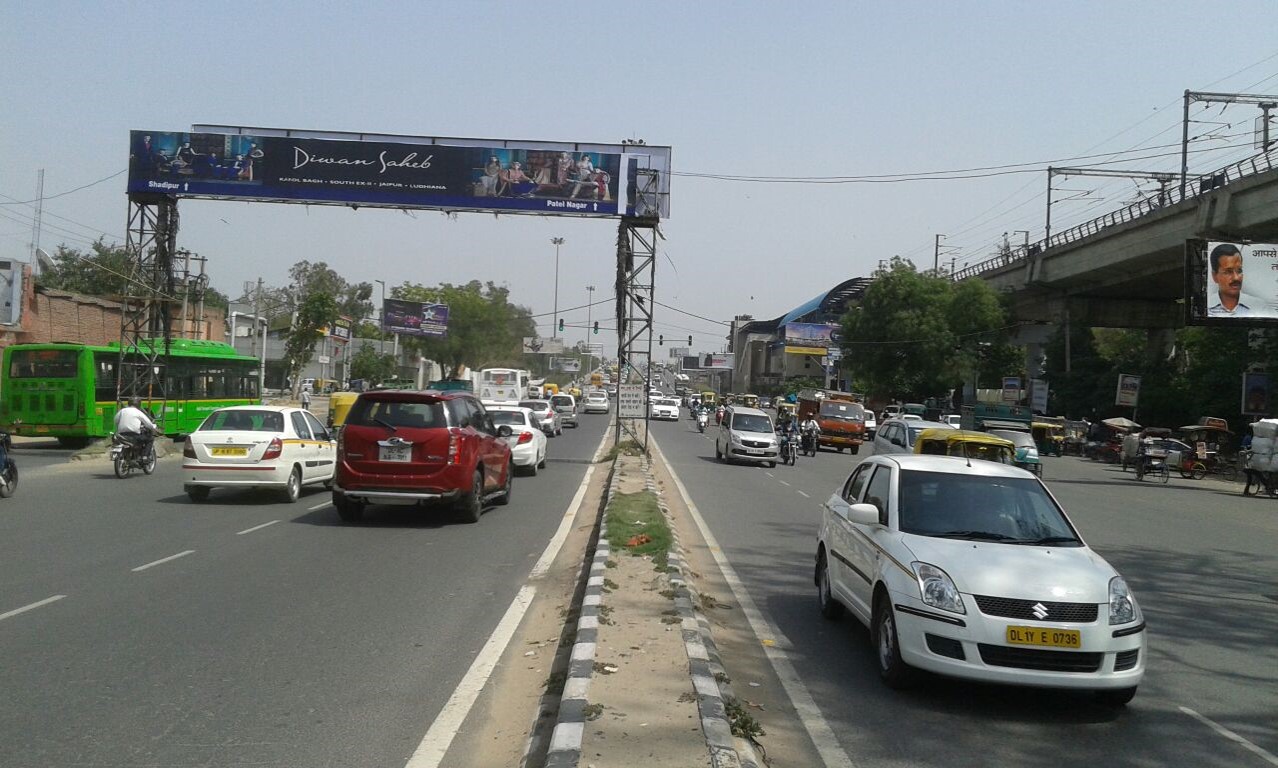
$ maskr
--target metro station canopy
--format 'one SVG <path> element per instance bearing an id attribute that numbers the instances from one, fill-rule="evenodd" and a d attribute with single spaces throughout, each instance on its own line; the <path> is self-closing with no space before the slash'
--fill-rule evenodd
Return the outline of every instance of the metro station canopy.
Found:
<path id="1" fill-rule="evenodd" d="M 775 319 L 754 321 L 744 326 L 742 330 L 751 333 L 774 333 L 783 332 L 786 325 L 793 322 L 814 323 L 830 323 L 837 324 L 848 310 L 850 304 L 861 299 L 873 279 L 868 277 L 859 277 L 846 280 Z"/>

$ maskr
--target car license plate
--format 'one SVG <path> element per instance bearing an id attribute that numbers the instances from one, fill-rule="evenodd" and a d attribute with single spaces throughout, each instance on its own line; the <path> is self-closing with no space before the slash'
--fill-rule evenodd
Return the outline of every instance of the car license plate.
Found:
<path id="1" fill-rule="evenodd" d="M 395 462 L 406 463 L 410 461 L 411 457 L 411 445 L 399 445 L 393 446 L 379 445 L 379 460 L 383 462 Z"/>
<path id="2" fill-rule="evenodd" d="M 1018 645 L 1028 645 L 1077 649 L 1081 648 L 1081 634 L 1079 630 L 1018 626 L 1007 626 L 1006 631 L 1006 640 L 1009 644 Z"/>
<path id="3" fill-rule="evenodd" d="M 243 447 L 212 447 L 209 453 L 213 456 L 244 457 L 248 455 L 248 449 Z"/>

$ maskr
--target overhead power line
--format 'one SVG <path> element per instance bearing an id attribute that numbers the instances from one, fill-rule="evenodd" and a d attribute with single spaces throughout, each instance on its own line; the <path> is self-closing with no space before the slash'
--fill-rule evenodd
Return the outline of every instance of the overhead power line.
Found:
<path id="1" fill-rule="evenodd" d="M 69 195 L 82 190 L 101 184 L 127 172 L 127 167 L 110 175 L 89 183 L 59 193 L 25 201 L 0 202 L 0 205 L 29 205 L 43 200 L 47 201 Z"/>

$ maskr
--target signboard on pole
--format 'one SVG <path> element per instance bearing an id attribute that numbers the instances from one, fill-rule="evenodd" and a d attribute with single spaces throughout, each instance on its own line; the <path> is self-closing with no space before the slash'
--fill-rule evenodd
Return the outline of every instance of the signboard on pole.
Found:
<path id="1" fill-rule="evenodd" d="M 1271 394 L 1269 373 L 1261 372 L 1249 372 L 1243 374 L 1242 405 L 1241 413 L 1250 416 L 1270 416 L 1270 400 Z"/>
<path id="2" fill-rule="evenodd" d="M 326 329 L 327 335 L 336 342 L 343 343 L 350 341 L 352 333 L 352 318 L 345 316 L 339 316 L 330 327 Z"/>
<path id="3" fill-rule="evenodd" d="M 696 355 L 682 356 L 681 363 L 681 370 L 698 370 L 702 368 L 701 364 L 702 358 Z"/>
<path id="4" fill-rule="evenodd" d="M 670 349 L 669 356 L 672 359 L 679 359 L 686 356 L 689 356 L 691 353 L 689 348 L 680 348 L 676 347 Z"/>
<path id="5" fill-rule="evenodd" d="M 382 324 L 382 331 L 404 335 L 428 337 L 446 337 L 447 331 L 449 309 L 447 305 L 427 302 L 418 302 L 395 299 L 387 299 L 383 301 Z"/>
<path id="6" fill-rule="evenodd" d="M 195 126 L 191 132 L 132 131 L 127 193 L 297 203 L 606 217 L 627 215 L 668 216 L 670 147 L 541 142 L 287 130 L 226 126 Z M 642 171 L 656 171 L 657 187 L 641 197 L 636 190 Z M 650 209 L 655 199 L 660 210 Z"/>
<path id="7" fill-rule="evenodd" d="M 645 390 L 643 384 L 618 384 L 618 418 L 645 418 L 646 413 Z"/>
<path id="8" fill-rule="evenodd" d="M 1042 379 L 1030 379 L 1030 389 L 1031 411 L 1038 414 L 1046 414 L 1048 409 L 1049 389 L 1047 381 Z"/>
<path id="9" fill-rule="evenodd" d="M 1002 402 L 1013 403 L 1019 402 L 1021 391 L 1021 379 L 1018 377 L 1004 377 L 1002 381 Z"/>
<path id="10" fill-rule="evenodd" d="M 523 337 L 522 352 L 526 354 L 562 354 L 564 350 L 563 340 L 556 338 L 547 339 L 538 337 Z"/>
<path id="11" fill-rule="evenodd" d="M 1141 377 L 1136 375 L 1120 374 L 1118 378 L 1115 405 L 1133 408 L 1137 407 L 1141 382 Z"/>

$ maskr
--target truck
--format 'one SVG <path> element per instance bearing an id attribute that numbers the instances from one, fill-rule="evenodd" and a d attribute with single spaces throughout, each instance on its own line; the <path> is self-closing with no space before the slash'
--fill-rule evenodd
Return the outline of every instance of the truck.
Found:
<path id="1" fill-rule="evenodd" d="M 854 394 L 832 390 L 804 389 L 797 393 L 798 419 L 804 422 L 809 416 L 816 420 L 821 431 L 818 445 L 831 447 L 840 452 L 847 448 L 856 455 L 865 439 L 865 409 Z"/>

